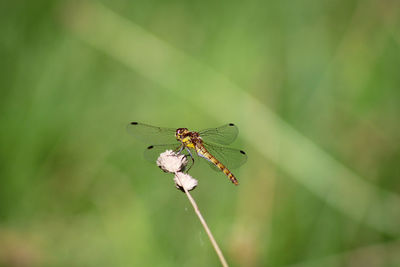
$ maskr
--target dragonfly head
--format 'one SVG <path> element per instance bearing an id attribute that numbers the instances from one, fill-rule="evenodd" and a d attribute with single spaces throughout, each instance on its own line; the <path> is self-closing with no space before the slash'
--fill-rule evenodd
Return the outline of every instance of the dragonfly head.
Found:
<path id="1" fill-rule="evenodd" d="M 180 141 L 185 137 L 187 136 L 189 132 L 187 128 L 179 128 L 176 130 L 176 134 L 175 135 L 177 140 Z"/>

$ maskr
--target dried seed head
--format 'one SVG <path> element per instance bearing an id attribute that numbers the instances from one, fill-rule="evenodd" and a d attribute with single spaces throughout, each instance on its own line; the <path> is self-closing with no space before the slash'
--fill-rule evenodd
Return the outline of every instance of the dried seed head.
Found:
<path id="1" fill-rule="evenodd" d="M 189 191 L 193 190 L 197 185 L 198 183 L 199 182 L 188 174 L 180 172 L 176 172 L 178 173 L 175 173 L 174 181 L 176 185 L 177 188 L 184 192 L 183 186 Z"/>
<path id="2" fill-rule="evenodd" d="M 179 153 L 177 153 L 171 150 L 168 150 L 162 153 L 161 153 L 159 157 L 156 162 L 159 167 L 165 172 L 167 172 L 174 173 L 179 172 L 184 169 L 188 162 L 186 156 Z"/>

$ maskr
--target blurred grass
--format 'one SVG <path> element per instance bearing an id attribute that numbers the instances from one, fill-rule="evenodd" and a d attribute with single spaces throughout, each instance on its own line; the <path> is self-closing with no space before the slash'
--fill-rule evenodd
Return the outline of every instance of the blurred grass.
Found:
<path id="1" fill-rule="evenodd" d="M 127 135 L 124 125 L 132 120 L 170 127 L 186 126 L 195 130 L 227 122 L 237 122 L 241 131 L 237 146 L 246 148 L 250 160 L 237 174 L 242 185 L 234 189 L 225 178 L 202 165 L 192 171 L 201 181 L 194 195 L 228 259 L 235 266 L 283 266 L 293 264 L 301 266 L 365 266 L 364 255 L 368 255 L 370 266 L 397 266 L 400 262 L 395 249 L 398 240 L 399 206 L 399 92 L 399 7 L 397 1 L 339 1 L 315 3 L 310 1 L 269 3 L 256 1 L 220 3 L 208 2 L 117 1 L 89 2 L 1 2 L 0 34 L 1 123 L 0 140 L 0 265 L 11 266 L 178 266 L 217 266 L 217 260 L 184 196 L 174 189 L 169 177 L 150 164 L 146 165 L 141 152 L 145 146 Z"/>

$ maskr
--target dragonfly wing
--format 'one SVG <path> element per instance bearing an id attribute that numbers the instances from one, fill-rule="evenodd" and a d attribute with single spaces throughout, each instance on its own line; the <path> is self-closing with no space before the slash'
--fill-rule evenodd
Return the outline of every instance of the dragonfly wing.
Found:
<path id="1" fill-rule="evenodd" d="M 141 123 L 135 122 L 131 122 L 127 127 L 127 131 L 135 137 L 140 140 L 148 144 L 169 144 L 177 142 L 175 135 L 176 129 L 170 128 L 157 127 Z"/>
<path id="2" fill-rule="evenodd" d="M 233 169 L 237 168 L 241 166 L 247 161 L 247 157 L 246 153 L 242 150 L 231 148 L 221 146 L 207 143 L 204 143 L 205 148 L 207 149 L 209 153 L 215 157 L 218 160 L 229 169 Z M 213 169 L 215 169 L 213 164 L 211 163 Z"/>
<path id="3" fill-rule="evenodd" d="M 207 164 L 209 165 L 211 169 L 217 172 L 220 172 L 221 171 L 216 165 L 211 162 L 207 160 Z"/>
<path id="4" fill-rule="evenodd" d="M 238 128 L 235 124 L 231 123 L 215 128 L 211 128 L 200 131 L 199 133 L 203 140 L 207 142 L 215 143 L 225 145 L 231 144 L 236 138 L 239 132 Z"/>
<path id="5" fill-rule="evenodd" d="M 144 155 L 145 159 L 153 163 L 155 163 L 160 155 L 162 153 L 166 151 L 167 150 L 179 151 L 180 145 L 178 144 L 168 144 L 164 145 L 152 145 L 146 148 Z"/>

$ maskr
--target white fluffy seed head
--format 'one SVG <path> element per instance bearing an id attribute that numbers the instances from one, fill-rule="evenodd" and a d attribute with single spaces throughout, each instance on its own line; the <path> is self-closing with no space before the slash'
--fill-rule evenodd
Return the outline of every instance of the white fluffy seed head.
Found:
<path id="1" fill-rule="evenodd" d="M 161 153 L 159 157 L 156 162 L 157 164 L 163 171 L 173 173 L 179 172 L 184 169 L 188 162 L 186 156 L 179 153 L 177 153 L 171 150 L 164 151 L 166 152 Z"/>
<path id="2" fill-rule="evenodd" d="M 176 173 L 175 174 L 174 181 L 175 183 L 177 188 L 184 192 L 183 186 L 189 191 L 193 190 L 197 185 L 198 183 L 199 182 L 188 174 L 186 173 L 178 172 Z"/>

